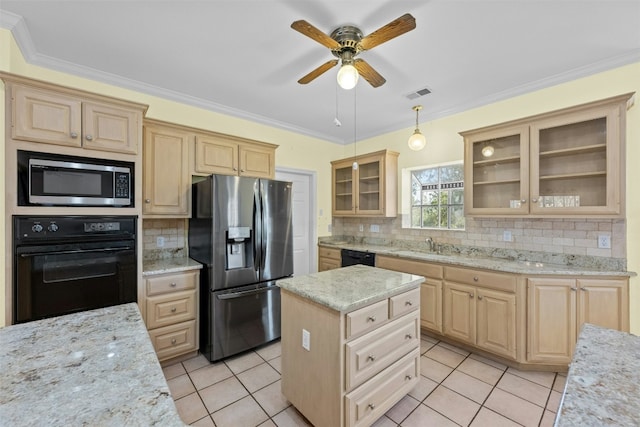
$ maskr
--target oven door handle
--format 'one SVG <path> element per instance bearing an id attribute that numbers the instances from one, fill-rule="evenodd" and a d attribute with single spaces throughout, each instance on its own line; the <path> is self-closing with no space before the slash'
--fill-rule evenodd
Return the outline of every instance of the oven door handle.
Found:
<path id="1" fill-rule="evenodd" d="M 56 251 L 49 251 L 29 253 L 23 253 L 19 255 L 22 257 L 30 257 L 48 255 L 80 254 L 85 253 L 117 252 L 129 250 L 133 250 L 133 248 L 129 246 L 124 247 L 114 247 L 94 249 L 78 250 Z"/>
<path id="2" fill-rule="evenodd" d="M 220 300 L 225 300 L 239 298 L 258 294 L 278 289 L 278 286 L 271 286 L 253 290 L 243 291 L 218 295 L 216 296 Z"/>

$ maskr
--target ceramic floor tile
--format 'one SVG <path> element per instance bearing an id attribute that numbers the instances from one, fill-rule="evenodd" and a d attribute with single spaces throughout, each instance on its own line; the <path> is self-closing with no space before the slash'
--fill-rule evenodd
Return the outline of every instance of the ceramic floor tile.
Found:
<path id="1" fill-rule="evenodd" d="M 562 393 L 564 392 L 564 388 L 566 383 L 566 376 L 565 376 L 558 374 L 555 379 L 552 389 L 557 392 Z"/>
<path id="2" fill-rule="evenodd" d="M 397 403 L 393 407 L 387 411 L 385 415 L 390 419 L 396 423 L 400 423 L 421 403 L 415 399 L 410 396 L 405 396 Z"/>
<path id="3" fill-rule="evenodd" d="M 466 358 L 457 369 L 458 370 L 487 383 L 491 385 L 495 385 L 503 374 L 503 371 L 487 364 L 471 358 Z"/>
<path id="4" fill-rule="evenodd" d="M 453 370 L 453 368 L 447 366 L 425 356 L 421 356 L 420 365 L 421 376 L 422 375 L 430 379 L 439 383 L 443 381 Z"/>
<path id="5" fill-rule="evenodd" d="M 265 360 L 268 361 L 277 357 L 281 356 L 281 342 L 278 340 L 277 342 L 273 342 L 262 347 L 256 350 L 256 353 Z"/>
<path id="6" fill-rule="evenodd" d="M 424 354 L 426 356 L 452 368 L 456 368 L 466 357 L 456 352 L 444 347 L 440 343 L 429 350 Z"/>
<path id="7" fill-rule="evenodd" d="M 420 402 L 424 400 L 438 385 L 438 383 L 430 379 L 420 375 L 420 379 L 419 382 L 408 394 Z"/>
<path id="8" fill-rule="evenodd" d="M 292 406 L 289 407 L 272 418 L 278 427 L 313 427 L 311 423 L 310 423 Z"/>
<path id="9" fill-rule="evenodd" d="M 470 425 L 470 427 L 516 427 L 520 426 L 520 425 L 511 420 L 500 415 L 495 412 L 484 407 L 482 407 Z"/>
<path id="10" fill-rule="evenodd" d="M 190 424 L 199 420 L 207 416 L 208 413 L 197 392 L 192 394 L 176 400 L 175 403 L 180 417 L 185 424 Z"/>
<path id="11" fill-rule="evenodd" d="M 466 426 L 470 423 L 480 408 L 479 404 L 443 386 L 439 386 L 425 399 L 424 404 L 457 423 Z"/>
<path id="12" fill-rule="evenodd" d="M 422 404 L 413 411 L 401 425 L 403 427 L 423 427 L 427 426 L 448 427 L 458 427 L 458 425 L 432 409 Z"/>
<path id="13" fill-rule="evenodd" d="M 267 413 L 269 416 L 273 416 L 290 406 L 291 404 L 281 392 L 281 382 L 280 380 L 253 393 L 253 396 L 260 405 Z"/>
<path id="14" fill-rule="evenodd" d="M 191 424 L 192 426 L 203 427 L 215 427 L 215 425 L 213 421 L 210 416 L 207 416 Z"/>
<path id="15" fill-rule="evenodd" d="M 382 416 L 375 422 L 370 426 L 373 427 L 396 427 L 399 425 L 393 421 L 385 416 Z"/>
<path id="16" fill-rule="evenodd" d="M 547 388 L 523 378 L 513 375 L 507 371 L 496 385 L 496 387 L 501 389 L 544 408 L 547 402 L 551 389 Z"/>
<path id="17" fill-rule="evenodd" d="M 531 381 L 548 388 L 552 387 L 556 375 L 555 372 L 531 371 L 523 371 L 515 369 L 510 367 L 507 371 L 509 373 Z"/>
<path id="18" fill-rule="evenodd" d="M 265 362 L 256 352 L 251 351 L 235 357 L 225 360 L 226 364 L 235 375 Z"/>
<path id="19" fill-rule="evenodd" d="M 226 406 L 239 400 L 249 395 L 249 394 L 237 378 L 232 377 L 212 385 L 199 391 L 201 397 L 209 413 L 212 413 L 221 409 Z"/>
<path id="20" fill-rule="evenodd" d="M 258 427 L 279 427 L 270 419 L 260 424 Z"/>
<path id="21" fill-rule="evenodd" d="M 420 353 L 423 354 L 436 345 L 436 343 L 435 342 L 427 341 L 423 339 L 420 344 Z"/>
<path id="22" fill-rule="evenodd" d="M 251 394 L 252 393 L 280 379 L 280 374 L 272 367 L 268 363 L 264 362 L 263 363 L 247 370 L 237 375 L 238 378 Z"/>
<path id="23" fill-rule="evenodd" d="M 550 411 L 546 410 L 545 409 L 540 425 L 540 427 L 552 427 L 554 426 L 556 414 Z"/>
<path id="24" fill-rule="evenodd" d="M 200 390 L 218 382 L 233 376 L 233 374 L 224 363 L 220 362 L 219 363 L 211 364 L 190 372 L 189 375 L 193 383 L 197 390 Z"/>
<path id="25" fill-rule="evenodd" d="M 172 365 L 162 368 L 165 379 L 169 380 L 170 379 L 177 377 L 186 373 L 186 371 L 182 363 L 177 363 Z"/>
<path id="26" fill-rule="evenodd" d="M 475 360 L 482 362 L 502 371 L 505 371 L 507 368 L 507 366 L 501 363 L 484 357 L 474 353 L 471 353 L 469 357 Z"/>
<path id="27" fill-rule="evenodd" d="M 174 400 L 179 399 L 185 396 L 195 392 L 196 390 L 188 375 L 186 373 L 182 375 L 166 381 L 171 392 L 171 394 Z"/>
<path id="28" fill-rule="evenodd" d="M 552 390 L 547 403 L 546 408 L 548 410 L 554 413 L 557 413 L 562 396 L 562 393 L 560 393 L 554 390 Z"/>
<path id="29" fill-rule="evenodd" d="M 459 354 L 465 357 L 469 356 L 470 354 L 469 352 L 465 350 L 450 344 L 440 341 L 437 345 L 440 347 L 450 350 Z"/>
<path id="30" fill-rule="evenodd" d="M 483 403 L 492 390 L 492 386 L 482 381 L 457 370 L 450 374 L 442 384 L 448 388 L 480 404 Z"/>
<path id="31" fill-rule="evenodd" d="M 224 427 L 257 426 L 270 418 L 267 415 L 251 396 L 248 396 L 212 414 L 213 421 L 217 427 Z"/>
<path id="32" fill-rule="evenodd" d="M 495 388 L 490 395 L 484 406 L 516 422 L 525 426 L 537 426 L 542 418 L 543 408 L 525 400 L 499 389 Z"/>
<path id="33" fill-rule="evenodd" d="M 277 357 L 268 361 L 268 362 L 274 369 L 280 373 L 282 372 L 281 361 L 281 356 Z"/>
<path id="34" fill-rule="evenodd" d="M 182 362 L 183 365 L 187 372 L 191 372 L 192 371 L 208 365 L 211 363 L 207 360 L 205 356 L 201 354 L 199 354 L 195 357 Z"/>

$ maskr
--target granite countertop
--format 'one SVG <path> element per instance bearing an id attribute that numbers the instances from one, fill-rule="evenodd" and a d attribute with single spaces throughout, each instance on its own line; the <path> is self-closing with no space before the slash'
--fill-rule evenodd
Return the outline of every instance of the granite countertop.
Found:
<path id="1" fill-rule="evenodd" d="M 633 272 L 602 269 L 592 269 L 584 267 L 540 262 L 513 260 L 484 256 L 477 256 L 457 254 L 449 254 L 433 252 L 426 252 L 385 245 L 378 245 L 356 244 L 340 241 L 333 241 L 328 240 L 319 242 L 320 246 L 335 248 L 355 250 L 374 253 L 380 255 L 402 258 L 420 261 L 434 262 L 456 266 L 486 269 L 518 274 L 532 274 L 537 275 L 544 274 L 582 276 L 616 276 L 625 277 L 636 276 Z"/>
<path id="2" fill-rule="evenodd" d="M 369 304 L 414 288 L 418 288 L 424 277 L 420 276 L 361 265 L 356 265 L 302 276 L 294 277 L 277 281 L 277 285 L 283 289 L 340 312 L 349 312 Z"/>
<path id="3" fill-rule="evenodd" d="M 586 323 L 582 328 L 569 370 L 563 396 L 555 423 L 555 427 L 580 426 L 640 426 L 640 337 L 623 332 L 603 328 Z"/>
<path id="4" fill-rule="evenodd" d="M 138 425 L 184 426 L 179 416 L 137 305 L 131 303 L 0 328 L 0 366 L 3 374 L 0 383 L 0 426 L 74 426 L 88 425 L 111 426 Z"/>
<path id="5" fill-rule="evenodd" d="M 150 260 L 143 260 L 143 276 L 167 273 L 171 273 L 185 271 L 202 268 L 202 264 L 187 257 L 181 257 L 177 258 L 158 259 Z"/>

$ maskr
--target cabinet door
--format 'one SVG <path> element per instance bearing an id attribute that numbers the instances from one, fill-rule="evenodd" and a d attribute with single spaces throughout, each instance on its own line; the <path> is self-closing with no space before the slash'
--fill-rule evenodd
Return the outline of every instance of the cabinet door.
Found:
<path id="1" fill-rule="evenodd" d="M 244 176 L 260 178 L 266 178 L 271 179 L 275 178 L 275 150 L 270 148 L 264 148 L 259 146 L 255 146 L 240 144 L 239 149 L 240 176 Z"/>
<path id="2" fill-rule="evenodd" d="M 83 139 L 82 144 L 84 148 L 105 151 L 134 154 L 138 153 L 138 143 L 141 139 L 142 123 L 142 115 L 141 111 L 86 101 L 83 105 Z"/>
<path id="3" fill-rule="evenodd" d="M 338 165 L 336 164 L 332 169 L 332 183 L 333 181 L 332 195 L 333 199 L 332 210 L 332 215 L 351 215 L 355 214 L 355 173 L 350 162 L 349 162 Z"/>
<path id="4" fill-rule="evenodd" d="M 589 323 L 608 328 L 629 332 L 629 318 L 628 285 L 626 280 L 577 279 L 579 292 L 578 299 L 578 333 L 583 323 Z"/>
<path id="5" fill-rule="evenodd" d="M 512 359 L 516 359 L 516 333 L 515 329 L 516 323 L 516 298 L 515 294 L 483 289 L 477 289 L 477 345 L 480 347 L 492 352 Z"/>
<path id="6" fill-rule="evenodd" d="M 421 326 L 439 333 L 442 334 L 443 330 L 442 325 L 442 281 L 427 278 L 421 285 L 420 292 L 420 312 Z"/>
<path id="7" fill-rule="evenodd" d="M 531 213 L 564 215 L 577 214 L 619 214 L 621 210 L 620 191 L 620 114 L 618 104 L 568 113 L 533 123 L 531 127 Z"/>
<path id="8" fill-rule="evenodd" d="M 536 278 L 528 280 L 528 339 L 527 360 L 532 361 L 554 363 L 570 363 L 576 340 L 576 294 L 577 290 L 575 280 L 571 279 Z"/>
<path id="9" fill-rule="evenodd" d="M 81 131 L 81 101 L 76 98 L 41 89 L 15 85 L 12 90 L 13 104 L 13 118 L 12 135 L 13 139 L 39 142 L 70 146 L 80 147 L 82 142 Z"/>
<path id="10" fill-rule="evenodd" d="M 333 259 L 329 258 L 321 257 L 319 259 L 318 267 L 318 271 L 320 272 L 328 270 L 336 269 L 341 267 L 341 262 L 338 260 Z"/>
<path id="11" fill-rule="evenodd" d="M 383 215 L 384 198 L 384 174 L 382 157 L 377 157 L 373 159 L 365 159 L 358 161 L 359 165 L 356 174 L 356 213 L 366 215 Z"/>
<path id="12" fill-rule="evenodd" d="M 527 125 L 516 126 L 501 128 L 471 135 L 465 136 L 465 214 L 476 215 L 486 214 L 493 215 L 499 215 L 527 214 L 529 210 L 529 176 L 528 172 L 529 158 L 529 130 Z"/>
<path id="13" fill-rule="evenodd" d="M 169 128 L 164 128 L 157 126 L 150 126 L 145 128 L 145 134 L 143 156 L 144 170 L 143 195 L 144 199 L 143 208 L 143 214 L 151 214 L 170 215 L 174 217 L 187 217 L 189 213 L 189 194 L 190 178 L 188 170 L 188 150 L 189 134 Z"/>
<path id="14" fill-rule="evenodd" d="M 475 287 L 463 285 L 455 283 L 444 282 L 444 314 L 445 318 L 444 327 L 444 334 L 475 345 L 476 339 L 476 318 Z"/>
<path id="15" fill-rule="evenodd" d="M 238 175 L 238 143 L 235 141 L 201 135 L 196 135 L 195 140 L 195 172 L 205 174 L 213 174 Z"/>

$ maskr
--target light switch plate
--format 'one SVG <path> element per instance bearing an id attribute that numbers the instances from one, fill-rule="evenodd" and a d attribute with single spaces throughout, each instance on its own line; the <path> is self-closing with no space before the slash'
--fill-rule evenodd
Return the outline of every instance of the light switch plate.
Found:
<path id="1" fill-rule="evenodd" d="M 310 351 L 310 332 L 305 329 L 302 329 L 302 346 L 305 350 Z"/>

